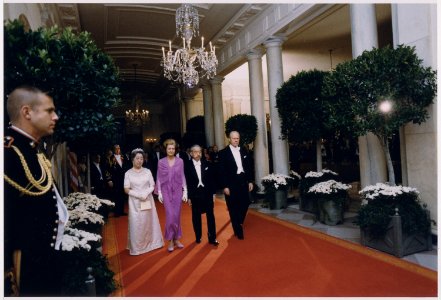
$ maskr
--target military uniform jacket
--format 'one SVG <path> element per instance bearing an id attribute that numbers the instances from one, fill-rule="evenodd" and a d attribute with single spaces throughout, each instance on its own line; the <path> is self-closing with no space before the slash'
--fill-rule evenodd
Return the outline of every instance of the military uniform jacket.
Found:
<path id="1" fill-rule="evenodd" d="M 32 265 L 46 259 L 42 258 L 52 254 L 57 250 L 54 249 L 58 226 L 58 212 L 56 195 L 52 185 L 44 195 L 34 196 L 26 195 L 5 180 L 4 185 L 4 221 L 5 269 L 11 266 L 11 255 L 13 251 L 17 249 L 22 250 L 22 263 Z M 42 169 L 38 161 L 36 144 L 31 139 L 12 129 L 8 129 L 5 133 L 4 138 L 4 174 L 24 188 L 30 184 L 25 174 L 23 164 L 11 145 L 16 146 L 23 155 L 24 160 L 33 176 L 36 180 L 40 179 L 42 175 Z M 47 185 L 47 179 L 42 184 Z"/>

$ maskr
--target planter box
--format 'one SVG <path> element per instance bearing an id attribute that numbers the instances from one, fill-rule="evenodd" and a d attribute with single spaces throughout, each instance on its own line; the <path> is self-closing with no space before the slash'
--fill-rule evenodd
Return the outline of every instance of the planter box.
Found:
<path id="1" fill-rule="evenodd" d="M 269 203 L 270 210 L 271 209 L 278 209 L 287 208 L 287 190 L 285 189 L 279 189 L 281 190 L 276 190 L 274 194 L 270 196 L 268 195 L 266 195 L 266 199 Z"/>
<path id="2" fill-rule="evenodd" d="M 316 214 L 318 214 L 318 206 L 317 199 L 318 198 L 305 195 L 301 195 L 299 202 L 299 206 L 300 210 Z"/>
<path id="3" fill-rule="evenodd" d="M 344 201 L 336 201 L 328 199 L 318 199 L 318 218 L 321 223 L 332 226 L 343 223 L 344 217 Z"/>
<path id="4" fill-rule="evenodd" d="M 365 246 L 379 250 L 393 255 L 398 257 L 402 257 L 417 252 L 432 250 L 432 243 L 430 230 L 426 233 L 419 233 L 410 235 L 403 233 L 401 223 L 401 216 L 397 215 L 393 215 L 386 234 L 381 238 L 373 238 L 367 229 L 361 229 L 361 244 Z"/>

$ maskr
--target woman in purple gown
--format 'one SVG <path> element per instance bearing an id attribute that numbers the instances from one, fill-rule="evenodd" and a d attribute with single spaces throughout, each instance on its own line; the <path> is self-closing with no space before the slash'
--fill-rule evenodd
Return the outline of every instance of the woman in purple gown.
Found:
<path id="1" fill-rule="evenodd" d="M 172 252 L 175 246 L 178 248 L 183 248 L 184 246 L 179 240 L 182 236 L 182 231 L 180 222 L 181 216 L 181 201 L 187 202 L 187 190 L 184 172 L 184 165 L 183 160 L 175 156 L 176 152 L 176 142 L 172 139 L 167 139 L 164 143 L 167 156 L 159 160 L 158 164 L 156 189 L 157 191 L 159 201 L 164 204 L 165 214 L 165 239 L 169 241 L 168 251 Z"/>

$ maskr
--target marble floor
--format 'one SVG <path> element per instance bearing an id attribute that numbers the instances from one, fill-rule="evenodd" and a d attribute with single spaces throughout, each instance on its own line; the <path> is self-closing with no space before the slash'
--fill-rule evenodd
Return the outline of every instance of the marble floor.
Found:
<path id="1" fill-rule="evenodd" d="M 336 226 L 330 226 L 323 224 L 316 220 L 315 215 L 307 212 L 300 211 L 298 202 L 289 202 L 287 209 L 271 210 L 265 207 L 262 200 L 258 200 L 250 205 L 250 208 L 265 214 L 315 230 L 322 232 L 326 234 L 352 242 L 360 244 L 360 231 L 358 226 L 353 223 L 357 214 L 350 210 L 344 214 L 344 223 Z M 437 245 L 433 245 L 432 251 L 421 252 L 403 257 L 402 259 L 409 261 L 430 269 L 437 271 Z"/>

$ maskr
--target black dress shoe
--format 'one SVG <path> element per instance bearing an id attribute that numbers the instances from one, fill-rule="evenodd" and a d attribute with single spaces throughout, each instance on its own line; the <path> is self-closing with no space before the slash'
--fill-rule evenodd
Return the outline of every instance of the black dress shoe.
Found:
<path id="1" fill-rule="evenodd" d="M 241 234 L 237 234 L 237 238 L 240 240 L 244 240 L 244 236 L 243 233 L 239 233 Z"/>
<path id="2" fill-rule="evenodd" d="M 216 239 L 214 240 L 209 241 L 210 244 L 217 246 L 219 245 L 219 243 Z"/>
<path id="3" fill-rule="evenodd" d="M 128 214 L 124 212 L 124 213 L 121 214 L 121 216 L 127 216 Z"/>
<path id="4" fill-rule="evenodd" d="M 196 239 L 196 241 L 194 241 L 198 244 L 199 244 L 201 243 L 201 239 Z"/>

